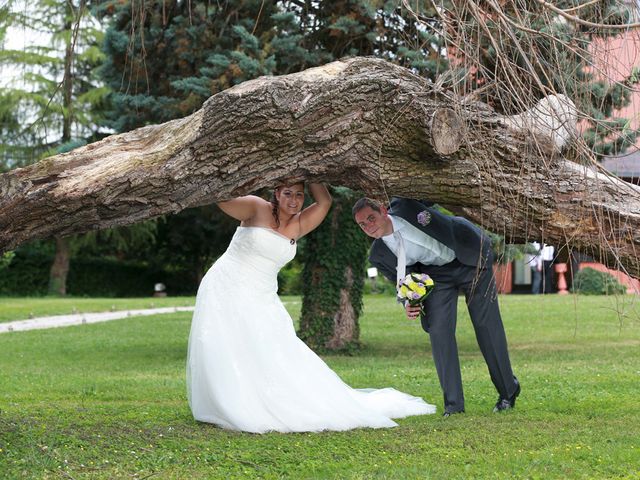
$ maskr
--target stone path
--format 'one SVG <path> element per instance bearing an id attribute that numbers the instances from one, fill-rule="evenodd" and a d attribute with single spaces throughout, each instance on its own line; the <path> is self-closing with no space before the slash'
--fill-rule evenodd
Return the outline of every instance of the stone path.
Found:
<path id="1" fill-rule="evenodd" d="M 94 323 L 133 317 L 189 311 L 193 311 L 195 307 L 165 307 L 163 308 L 129 310 L 95 313 L 87 313 L 42 317 L 25 320 L 15 321 L 0 323 L 0 333 L 69 326 Z"/>

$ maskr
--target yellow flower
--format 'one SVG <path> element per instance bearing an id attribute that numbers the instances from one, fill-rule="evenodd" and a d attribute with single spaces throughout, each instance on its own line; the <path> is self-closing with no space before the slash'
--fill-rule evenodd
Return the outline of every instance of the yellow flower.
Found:
<path id="1" fill-rule="evenodd" d="M 417 285 L 412 289 L 421 296 L 424 296 L 426 293 L 426 289 L 423 285 L 423 287 L 421 287 Z"/>
<path id="2" fill-rule="evenodd" d="M 434 287 L 434 282 L 427 274 L 411 273 L 405 277 L 398 291 L 398 295 L 401 299 L 408 300 L 411 305 L 420 305 L 421 303 L 431 291 Z"/>

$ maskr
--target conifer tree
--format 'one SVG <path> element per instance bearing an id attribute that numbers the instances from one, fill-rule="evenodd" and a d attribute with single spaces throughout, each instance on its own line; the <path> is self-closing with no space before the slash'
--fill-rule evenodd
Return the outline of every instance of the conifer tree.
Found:
<path id="1" fill-rule="evenodd" d="M 100 136 L 100 108 L 107 90 L 101 87 L 94 70 L 103 57 L 98 45 L 101 40 L 101 31 L 90 17 L 84 0 L 59 3 L 40 0 L 28 3 L 16 1 L 8 2 L 1 10 L 2 28 L 5 45 L 7 31 L 24 37 L 25 43 L 15 48 L 6 48 L 0 51 L 0 64 L 13 75 L 12 81 L 2 87 L 0 94 L 0 134 L 3 140 L 0 146 L 0 164 L 4 170 L 26 165 L 50 155 L 70 150 Z M 55 258 L 50 273 L 50 293 L 64 295 L 71 252 L 70 238 L 57 238 Z"/>
<path id="2" fill-rule="evenodd" d="M 101 107 L 108 89 L 100 84 L 94 69 L 104 58 L 99 47 L 103 33 L 90 16 L 83 0 L 74 2 L 51 2 L 44 0 L 28 3 L 14 0 L 6 4 L 2 11 L 0 31 L 22 39 L 7 48 L 8 38 L 4 38 L 4 47 L 0 52 L 0 65 L 3 70 L 5 80 L 0 91 L 0 126 L 3 140 L 0 146 L 0 162 L 4 170 L 32 163 L 48 155 L 69 150 L 103 136 L 101 129 Z"/>
<path id="3" fill-rule="evenodd" d="M 101 72 L 103 78 L 113 91 L 111 98 L 110 126 L 120 133 L 144 125 L 182 117 L 198 109 L 207 98 L 221 90 L 255 77 L 274 73 L 275 63 L 267 48 L 269 40 L 273 35 L 273 15 L 277 10 L 273 2 L 235 0 L 222 2 L 215 2 L 192 0 L 183 2 L 159 0 L 143 2 L 126 2 L 110 0 L 100 4 L 95 13 L 109 25 L 105 37 L 104 48 L 107 58 Z"/>

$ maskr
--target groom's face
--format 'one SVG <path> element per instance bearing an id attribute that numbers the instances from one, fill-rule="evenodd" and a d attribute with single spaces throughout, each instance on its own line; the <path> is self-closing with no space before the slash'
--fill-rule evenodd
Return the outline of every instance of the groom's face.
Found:
<path id="1" fill-rule="evenodd" d="M 380 213 L 370 207 L 366 206 L 355 214 L 355 220 L 358 225 L 367 235 L 373 238 L 381 238 L 381 237 L 392 233 L 393 229 L 391 219 L 388 217 L 386 208 L 382 207 Z"/>

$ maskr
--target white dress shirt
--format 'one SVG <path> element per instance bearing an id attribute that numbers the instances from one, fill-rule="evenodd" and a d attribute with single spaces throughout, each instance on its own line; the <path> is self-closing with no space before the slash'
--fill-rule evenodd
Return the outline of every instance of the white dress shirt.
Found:
<path id="1" fill-rule="evenodd" d="M 394 233 L 400 234 L 403 240 L 405 253 L 405 265 L 412 265 L 416 263 L 421 263 L 425 265 L 443 265 L 455 260 L 455 254 L 453 250 L 433 238 L 429 236 L 400 217 L 389 215 L 392 221 Z M 382 237 L 382 239 L 389 249 L 398 257 L 398 244 L 393 233 Z M 402 275 L 404 278 L 404 271 Z"/>

